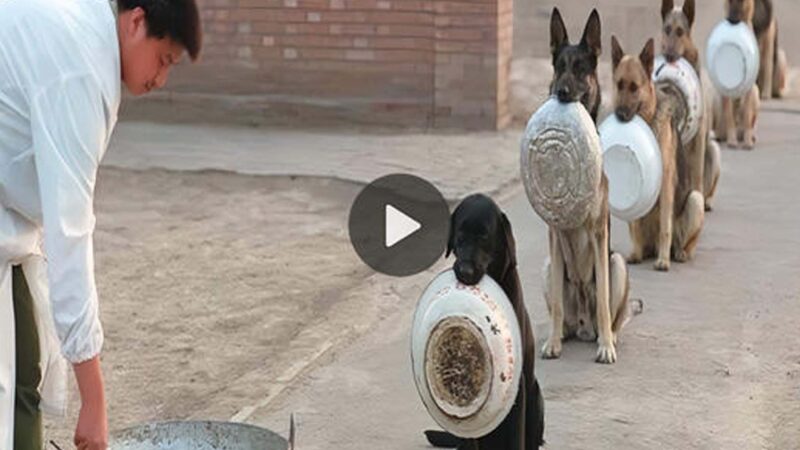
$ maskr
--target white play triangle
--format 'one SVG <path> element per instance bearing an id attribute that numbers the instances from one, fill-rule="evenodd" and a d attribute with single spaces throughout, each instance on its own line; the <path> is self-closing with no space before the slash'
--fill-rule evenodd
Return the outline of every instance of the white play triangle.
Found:
<path id="1" fill-rule="evenodd" d="M 411 235 L 421 228 L 421 224 L 388 203 L 385 207 L 385 247 L 389 248 Z"/>

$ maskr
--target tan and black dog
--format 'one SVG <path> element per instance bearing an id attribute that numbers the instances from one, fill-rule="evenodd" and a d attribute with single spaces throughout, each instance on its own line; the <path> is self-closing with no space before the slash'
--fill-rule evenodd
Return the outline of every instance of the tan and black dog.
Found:
<path id="1" fill-rule="evenodd" d="M 774 10 L 774 4 L 772 0 L 756 0 L 754 5 L 753 28 L 758 41 L 760 53 L 760 69 L 757 81 L 762 99 L 777 98 L 782 97 L 787 81 L 787 64 L 785 52 L 778 47 L 778 29 L 777 20 Z"/>
<path id="2" fill-rule="evenodd" d="M 743 97 L 735 99 L 722 97 L 719 103 L 721 111 L 715 106 L 714 123 L 714 129 L 717 139 L 726 141 L 729 148 L 736 148 L 741 140 L 742 147 L 749 150 L 754 148 L 756 140 L 754 131 L 760 106 L 759 91 L 758 83 Z M 756 0 L 725 0 L 726 19 L 733 24 L 744 22 L 752 28 L 755 9 Z"/>
<path id="3" fill-rule="evenodd" d="M 644 218 L 630 223 L 629 227 L 633 246 L 628 262 L 636 263 L 656 255 L 655 270 L 669 271 L 671 258 L 680 263 L 692 258 L 704 222 L 704 198 L 699 191 L 693 190 L 689 178 L 686 151 L 682 147 L 678 129 L 679 117 L 686 114 L 685 105 L 675 87 L 670 84 L 654 84 L 651 77 L 654 63 L 654 40 L 650 38 L 639 56 L 625 55 L 616 37 L 612 37 L 612 56 L 614 91 L 614 112 L 621 121 L 628 122 L 637 114 L 652 128 L 660 147 L 663 166 L 662 185 L 656 205 Z"/>
<path id="4" fill-rule="evenodd" d="M 622 256 L 609 250 L 610 230 L 610 214 L 608 204 L 608 183 L 604 174 L 598 192 L 597 208 L 581 227 L 571 230 L 549 229 L 550 254 L 544 268 L 545 296 L 551 319 L 551 335 L 541 351 L 544 358 L 559 358 L 562 350 L 562 339 L 575 337 L 585 341 L 598 341 L 597 362 L 613 363 L 617 360 L 616 343 L 617 334 L 627 319 L 629 311 L 628 302 L 629 283 L 627 266 Z M 581 102 L 595 120 L 600 103 L 600 91 L 597 74 L 597 60 L 601 53 L 601 22 L 596 10 L 592 11 L 581 40 L 577 45 L 570 45 L 560 12 L 554 8 L 551 20 L 551 47 L 554 75 L 551 91 L 561 102 Z"/>
<path id="5" fill-rule="evenodd" d="M 705 106 L 703 116 L 700 120 L 700 126 L 696 136 L 686 145 L 689 168 L 689 177 L 692 189 L 704 193 L 705 209 L 710 210 L 721 172 L 721 156 L 719 146 L 710 136 L 711 124 L 713 112 L 713 99 L 706 95 L 707 90 L 703 89 Z M 695 19 L 695 0 L 685 0 L 682 7 L 676 7 L 674 0 L 662 0 L 661 14 L 663 23 L 661 41 L 662 53 L 667 61 L 674 62 L 682 58 L 686 59 L 693 67 L 699 80 L 703 80 L 698 49 L 692 39 L 692 32 Z"/>

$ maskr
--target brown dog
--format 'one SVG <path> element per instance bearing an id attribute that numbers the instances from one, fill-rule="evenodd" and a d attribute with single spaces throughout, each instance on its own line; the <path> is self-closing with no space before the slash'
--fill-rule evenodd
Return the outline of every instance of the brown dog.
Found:
<path id="1" fill-rule="evenodd" d="M 671 256 L 678 262 L 684 262 L 692 258 L 704 222 L 704 202 L 702 194 L 692 188 L 688 174 L 688 165 L 685 151 L 682 147 L 678 129 L 679 117 L 686 113 L 680 94 L 672 85 L 667 84 L 655 86 L 651 77 L 654 61 L 654 40 L 650 39 L 638 57 L 625 54 L 616 38 L 612 36 L 612 55 L 615 115 L 623 122 L 630 121 L 637 113 L 649 124 L 659 143 L 663 165 L 662 184 L 657 204 L 645 217 L 630 224 L 630 233 L 634 250 L 627 261 L 637 264 L 646 258 L 656 255 L 655 270 L 669 271 Z"/>
<path id="2" fill-rule="evenodd" d="M 706 106 L 697 134 L 687 146 L 687 159 L 689 166 L 689 177 L 692 189 L 704 193 L 705 210 L 710 210 L 721 172 L 721 156 L 719 147 L 714 140 L 710 138 L 711 120 L 713 112 L 710 101 L 714 99 L 707 98 L 704 88 L 704 100 Z M 669 63 L 683 58 L 687 60 L 695 70 L 698 79 L 702 80 L 701 64 L 698 50 L 692 39 L 692 32 L 695 16 L 695 0 L 686 0 L 681 8 L 676 7 L 674 0 L 662 0 L 662 53 Z"/>
<path id="3" fill-rule="evenodd" d="M 610 214 L 608 204 L 608 182 L 603 174 L 600 188 L 596 194 L 598 207 L 581 227 L 571 230 L 549 229 L 550 255 L 544 267 L 544 293 L 551 319 L 551 336 L 542 348 L 542 357 L 548 359 L 561 357 L 562 339 L 576 337 L 582 340 L 599 342 L 596 361 L 602 363 L 613 363 L 617 360 L 616 347 L 617 334 L 624 324 L 629 314 L 628 301 L 629 282 L 627 268 L 623 256 L 609 251 L 610 228 Z M 564 103 L 580 101 L 595 121 L 600 103 L 600 93 L 597 74 L 597 60 L 601 53 L 601 26 L 599 14 L 593 10 L 586 25 L 581 41 L 576 45 L 570 45 L 559 10 L 554 9 L 551 18 L 551 47 L 554 77 L 550 92 Z"/>
<path id="4" fill-rule="evenodd" d="M 758 41 L 760 53 L 760 68 L 757 82 L 759 87 L 762 99 L 781 98 L 786 87 L 787 69 L 786 54 L 778 47 L 778 28 L 777 21 L 774 11 L 774 5 L 772 0 L 756 0 L 754 6 L 753 27 Z"/>
<path id="5" fill-rule="evenodd" d="M 736 148 L 741 140 L 743 148 L 750 150 L 754 148 L 756 139 L 754 131 L 760 106 L 758 83 L 746 94 L 740 98 L 734 99 L 725 97 L 721 97 L 721 114 L 714 113 L 714 128 L 717 139 L 726 141 L 729 148 Z M 726 17 L 729 22 L 734 23 L 744 22 L 752 28 L 755 9 L 755 0 L 726 0 L 725 5 Z"/>

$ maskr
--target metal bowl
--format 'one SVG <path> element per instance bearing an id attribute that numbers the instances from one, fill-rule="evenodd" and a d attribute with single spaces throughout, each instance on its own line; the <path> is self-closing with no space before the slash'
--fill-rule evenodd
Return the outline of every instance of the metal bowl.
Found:
<path id="1" fill-rule="evenodd" d="M 654 66 L 653 79 L 655 83 L 669 83 L 677 87 L 686 108 L 686 115 L 680 121 L 681 142 L 687 145 L 696 135 L 700 127 L 700 123 L 704 110 L 704 103 L 702 87 L 698 76 L 692 65 L 683 58 L 673 63 L 669 62 L 661 55 L 656 58 Z"/>
<path id="2" fill-rule="evenodd" d="M 287 450 L 288 444 L 286 440 L 274 432 L 255 426 L 238 423 L 202 421 L 152 423 L 130 428 L 114 433 L 110 441 L 109 450 Z"/>
<path id="3" fill-rule="evenodd" d="M 759 72 L 760 60 L 759 48 L 755 35 L 749 26 L 742 22 L 735 25 L 724 19 L 714 29 L 708 39 L 706 51 L 706 65 L 712 82 L 722 96 L 736 98 L 742 97 L 751 90 L 755 83 Z"/>
<path id="4" fill-rule="evenodd" d="M 431 282 L 422 295 L 415 311 L 411 333 L 411 359 L 414 378 L 419 395 L 432 418 L 449 433 L 465 438 L 475 438 L 485 436 L 497 427 L 508 414 L 517 396 L 522 368 L 521 332 L 513 307 L 501 287 L 487 275 L 476 285 L 468 287 L 457 280 L 452 269 L 440 274 Z"/>
<path id="5" fill-rule="evenodd" d="M 603 149 L 603 159 L 604 169 L 609 185 L 609 207 L 612 214 L 622 220 L 630 222 L 645 216 L 653 207 L 658 199 L 662 178 L 662 162 L 659 144 L 647 123 L 638 115 L 628 122 L 621 122 L 613 113 L 599 127 L 600 139 Z"/>
<path id="6" fill-rule="evenodd" d="M 598 194 L 602 171 L 601 149 L 594 122 L 580 102 L 562 103 L 552 97 L 530 117 L 521 145 L 521 176 L 530 203 L 543 220 L 552 226 L 561 229 L 573 229 L 582 225 L 599 204 Z"/>

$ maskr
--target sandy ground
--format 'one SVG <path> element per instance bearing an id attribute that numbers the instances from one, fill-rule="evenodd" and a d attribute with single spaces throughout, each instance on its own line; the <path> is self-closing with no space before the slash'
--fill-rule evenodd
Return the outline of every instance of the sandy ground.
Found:
<path id="1" fill-rule="evenodd" d="M 266 384 L 262 380 L 277 379 L 298 359 L 304 359 L 372 319 L 368 307 L 345 324 L 339 316 L 353 312 L 341 294 L 354 285 L 364 283 L 370 274 L 358 261 L 341 226 L 359 186 L 351 183 L 312 178 L 252 177 L 221 172 L 179 173 L 154 170 L 143 172 L 104 168 L 99 177 L 97 197 L 96 268 L 106 340 L 103 362 L 107 381 L 111 428 L 119 428 L 147 420 L 181 418 L 197 413 L 228 419 Z M 49 429 L 56 440 L 69 441 L 71 424 L 53 424 Z M 327 328 L 328 319 L 342 325 L 334 334 Z M 77 395 L 73 395 L 72 413 L 77 412 Z M 258 380 L 248 380 L 248 374 L 259 372 Z M 227 390 L 225 398 L 214 397 L 222 389 Z M 253 381 L 262 381 L 259 387 L 248 384 Z"/>

